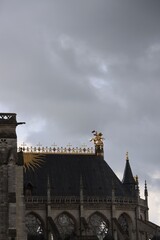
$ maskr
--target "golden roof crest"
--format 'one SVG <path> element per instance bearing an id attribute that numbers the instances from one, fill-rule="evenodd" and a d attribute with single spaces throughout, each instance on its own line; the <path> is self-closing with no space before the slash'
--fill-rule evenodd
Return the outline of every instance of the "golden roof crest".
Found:
<path id="1" fill-rule="evenodd" d="M 36 167 L 37 168 L 41 167 L 41 166 L 44 162 L 43 157 L 44 159 L 44 154 L 33 153 L 29 152 L 31 153 L 23 153 L 24 159 L 24 167 L 25 171 L 28 169 L 30 169 L 34 171 Z"/>

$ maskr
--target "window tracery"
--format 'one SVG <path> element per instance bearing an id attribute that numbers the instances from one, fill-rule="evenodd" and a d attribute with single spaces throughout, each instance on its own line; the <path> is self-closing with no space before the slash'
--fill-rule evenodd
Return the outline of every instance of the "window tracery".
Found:
<path id="1" fill-rule="evenodd" d="M 63 213 L 59 215 L 56 220 L 56 224 L 60 233 L 60 234 L 62 238 L 63 239 L 67 239 L 67 237 L 71 236 L 74 232 L 75 228 L 75 224 L 73 220 L 68 214 L 64 213 Z"/>
<path id="2" fill-rule="evenodd" d="M 89 226 L 95 236 L 96 235 L 100 240 L 104 239 L 108 232 L 109 228 L 109 223 L 104 217 L 99 214 L 95 213 L 96 214 L 91 215 L 89 219 Z"/>
<path id="3" fill-rule="evenodd" d="M 120 224 L 123 230 L 127 235 L 128 236 L 130 236 L 130 230 L 131 224 L 131 220 L 127 214 L 121 214 L 118 220 L 118 221 Z"/>
<path id="4" fill-rule="evenodd" d="M 43 239 L 44 234 L 44 230 L 43 229 L 41 220 L 36 216 L 33 214 L 28 214 L 26 217 L 25 221 L 26 225 L 27 235 L 28 236 L 27 239 L 32 239 L 31 237 L 33 236 L 38 238 L 35 239 Z"/>

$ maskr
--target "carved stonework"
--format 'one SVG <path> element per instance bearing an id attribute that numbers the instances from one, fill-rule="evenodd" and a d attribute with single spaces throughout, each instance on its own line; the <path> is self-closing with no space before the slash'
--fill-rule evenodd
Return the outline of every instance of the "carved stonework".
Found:
<path id="1" fill-rule="evenodd" d="M 0 139 L 0 165 L 11 163 L 14 163 L 16 159 L 16 147 L 15 149 L 13 145 L 13 148 L 11 144 L 9 144 L 9 143 L 6 139 L 2 138 L 4 139 Z"/>
<path id="2" fill-rule="evenodd" d="M 3 138 L 16 138 L 16 134 L 15 130 L 17 123 L 16 118 L 16 114 L 12 113 L 1 113 L 0 116 L 0 137 Z"/>
<path id="3" fill-rule="evenodd" d="M 16 133 L 16 127 L 21 124 L 24 124 L 24 122 L 17 122 L 16 119 L 16 114 L 14 113 L 0 113 L 0 138 L 10 138 L 15 139 L 17 138 Z"/>

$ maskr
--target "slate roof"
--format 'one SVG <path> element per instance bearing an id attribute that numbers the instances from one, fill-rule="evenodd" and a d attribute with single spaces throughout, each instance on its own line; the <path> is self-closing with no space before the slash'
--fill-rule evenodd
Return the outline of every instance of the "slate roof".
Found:
<path id="1" fill-rule="evenodd" d="M 125 171 L 124 169 L 123 181 L 122 179 L 123 184 L 131 184 L 135 185 L 135 182 L 132 172 L 129 161 L 127 158 L 126 162 Z"/>
<path id="2" fill-rule="evenodd" d="M 24 182 L 26 186 L 29 183 L 31 183 L 33 187 L 33 195 L 38 196 L 47 196 L 47 187 L 48 177 L 51 185 L 51 195 L 60 196 L 79 196 L 80 192 L 80 178 L 82 178 L 84 195 L 89 196 L 111 196 L 113 183 L 114 183 L 115 195 L 120 196 L 125 196 L 127 195 L 125 187 L 112 170 L 106 162 L 104 161 L 102 156 L 98 156 L 93 154 L 88 155 L 76 154 L 45 154 L 43 158 L 44 161 L 41 167 L 35 168 L 34 171 L 29 168 L 24 172 Z"/>

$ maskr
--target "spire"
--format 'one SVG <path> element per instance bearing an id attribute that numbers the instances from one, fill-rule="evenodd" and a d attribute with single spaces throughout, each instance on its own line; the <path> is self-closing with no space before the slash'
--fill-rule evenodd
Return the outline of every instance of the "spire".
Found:
<path id="1" fill-rule="evenodd" d="M 137 192 L 137 196 L 140 196 L 139 183 L 138 175 L 137 175 L 133 178 L 135 178 L 135 189 Z"/>
<path id="2" fill-rule="evenodd" d="M 148 194 L 147 183 L 145 179 L 145 185 L 144 194 L 146 200 L 148 196 Z"/>
<path id="3" fill-rule="evenodd" d="M 126 152 L 126 161 L 129 161 L 128 152 Z"/>
<path id="4" fill-rule="evenodd" d="M 147 183 L 145 179 L 145 184 L 144 193 L 146 204 L 147 209 L 146 210 L 146 215 L 145 213 L 146 217 L 147 222 L 149 218 L 148 209 L 149 211 L 148 204 L 148 194 Z"/>
<path id="5" fill-rule="evenodd" d="M 122 183 L 125 184 L 134 184 L 135 186 L 135 182 L 132 172 L 129 161 L 128 152 L 126 154 L 126 162 L 123 178 Z"/>

